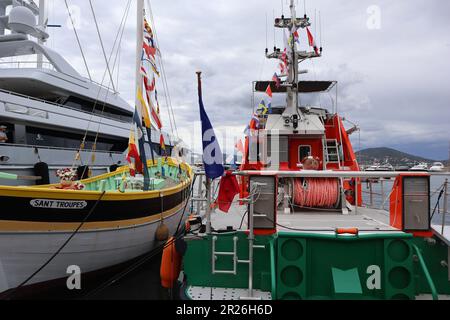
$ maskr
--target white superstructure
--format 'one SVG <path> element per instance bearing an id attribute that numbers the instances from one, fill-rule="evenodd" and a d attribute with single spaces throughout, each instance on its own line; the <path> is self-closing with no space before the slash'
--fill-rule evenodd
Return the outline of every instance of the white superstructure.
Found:
<path id="1" fill-rule="evenodd" d="M 95 174 L 105 173 L 111 165 L 125 162 L 124 153 L 128 146 L 129 130 L 134 108 L 111 89 L 96 83 L 82 76 L 59 54 L 44 45 L 49 36 L 46 31 L 47 20 L 42 17 L 43 12 L 32 2 L 8 0 L 0 0 L 0 127 L 4 125 L 8 140 L 0 144 L 0 171 L 30 175 L 34 174 L 34 165 L 39 162 L 44 162 L 49 165 L 51 181 L 55 178 L 52 172 L 59 168 L 73 165 L 75 156 L 83 138 L 87 132 L 86 146 L 77 165 L 89 165 Z M 154 133 L 152 140 L 157 155 L 159 151 L 159 134 Z M 96 149 L 95 164 L 92 160 L 92 148 Z M 166 136 L 167 143 L 171 145 L 172 137 Z M 46 4 L 40 1 L 41 6 Z"/>

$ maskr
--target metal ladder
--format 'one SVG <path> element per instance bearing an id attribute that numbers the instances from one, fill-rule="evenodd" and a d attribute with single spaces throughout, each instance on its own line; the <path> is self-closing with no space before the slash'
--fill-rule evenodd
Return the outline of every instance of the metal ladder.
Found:
<path id="1" fill-rule="evenodd" d="M 233 251 L 229 252 L 222 252 L 216 251 L 216 243 L 219 237 L 215 236 L 212 239 L 212 275 L 221 274 L 237 275 L 237 268 L 238 260 L 237 251 L 238 237 L 234 237 L 233 240 Z M 216 266 L 216 262 L 217 262 L 219 256 L 233 257 L 233 269 L 231 270 L 218 270 Z"/>

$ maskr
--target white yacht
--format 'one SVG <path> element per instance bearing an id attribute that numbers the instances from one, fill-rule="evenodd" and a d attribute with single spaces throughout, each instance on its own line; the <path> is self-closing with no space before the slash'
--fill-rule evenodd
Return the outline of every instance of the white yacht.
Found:
<path id="1" fill-rule="evenodd" d="M 0 126 L 5 137 L 0 141 L 0 172 L 29 176 L 39 176 L 44 178 L 38 184 L 52 183 L 57 181 L 55 174 L 56 170 L 72 166 L 85 134 L 86 142 L 76 162 L 77 166 L 90 166 L 91 172 L 96 175 L 108 172 L 111 166 L 124 163 L 134 108 L 130 105 L 115 92 L 82 76 L 59 54 L 44 45 L 49 36 L 46 30 L 45 10 L 31 1 L 0 0 Z M 151 141 L 156 155 L 161 152 L 159 145 L 160 137 L 155 131 Z M 2 184 L 23 185 L 27 181 L 2 181 Z M 173 139 L 164 133 L 170 154 Z M 95 148 L 95 161 L 91 160 Z"/>
<path id="2" fill-rule="evenodd" d="M 432 172 L 443 172 L 445 169 L 445 167 L 443 163 L 439 162 L 435 162 L 430 168 L 429 171 Z"/>
<path id="3" fill-rule="evenodd" d="M 428 164 L 426 163 L 421 163 L 411 168 L 410 171 L 428 171 Z"/>

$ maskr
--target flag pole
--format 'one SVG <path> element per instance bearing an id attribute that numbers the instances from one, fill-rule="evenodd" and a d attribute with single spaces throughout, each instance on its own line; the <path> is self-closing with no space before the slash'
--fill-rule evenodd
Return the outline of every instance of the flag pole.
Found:
<path id="1" fill-rule="evenodd" d="M 135 111 L 140 116 L 136 119 L 138 127 L 143 133 L 142 118 L 142 110 L 137 109 L 141 104 L 138 92 L 142 85 L 143 77 L 141 73 L 142 54 L 143 42 L 144 41 L 143 37 L 144 15 L 144 0 L 136 0 L 136 22 L 137 20 L 136 29 L 136 45 L 135 86 Z M 144 185 L 144 191 L 148 191 L 150 182 L 148 170 L 147 165 L 147 160 L 145 152 L 145 139 L 144 134 L 139 140 L 139 147 L 141 155 L 141 159 L 143 163 Z"/>
<path id="2" fill-rule="evenodd" d="M 209 234 L 208 235 L 212 233 L 211 210 L 211 189 L 212 181 L 205 173 L 206 181 L 206 201 L 207 203 L 205 215 L 206 219 L 206 234 Z M 202 72 L 197 70 L 196 75 L 197 73 L 198 87 L 198 95 L 200 100 L 202 100 L 202 87 L 201 76 Z"/>

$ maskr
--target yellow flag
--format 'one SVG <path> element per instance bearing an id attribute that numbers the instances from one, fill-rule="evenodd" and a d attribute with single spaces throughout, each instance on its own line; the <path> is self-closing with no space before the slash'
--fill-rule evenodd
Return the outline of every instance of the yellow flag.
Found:
<path id="1" fill-rule="evenodd" d="M 151 122 L 150 117 L 146 103 L 143 97 L 141 88 L 139 88 L 137 93 L 139 102 L 140 102 L 141 106 L 141 112 L 144 119 L 144 123 L 146 128 L 150 128 L 151 126 Z"/>

